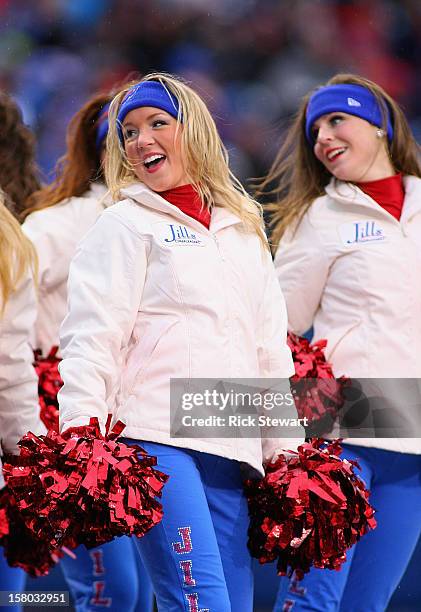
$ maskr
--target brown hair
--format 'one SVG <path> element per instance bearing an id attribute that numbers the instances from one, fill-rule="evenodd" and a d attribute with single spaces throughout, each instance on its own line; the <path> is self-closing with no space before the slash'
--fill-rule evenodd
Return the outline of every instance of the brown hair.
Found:
<path id="1" fill-rule="evenodd" d="M 102 178 L 102 172 L 100 154 L 96 146 L 96 136 L 98 125 L 97 121 L 103 108 L 113 97 L 108 93 L 98 93 L 91 97 L 72 118 L 67 129 L 66 142 L 67 148 L 66 152 L 58 161 L 55 169 L 56 177 L 54 181 L 33 194 L 28 200 L 26 209 L 23 214 L 23 218 L 35 210 L 40 210 L 54 205 L 69 197 L 80 196 L 88 190 L 91 182 Z"/>
<path id="2" fill-rule="evenodd" d="M 264 207 L 272 213 L 270 224 L 273 228 L 272 243 L 276 247 L 285 231 L 291 225 L 296 228 L 304 215 L 316 198 L 324 194 L 326 185 L 330 182 L 332 176 L 315 156 L 305 136 L 305 124 L 307 105 L 315 89 L 304 97 L 283 143 L 267 176 L 257 183 L 257 196 L 266 193 L 273 201 Z M 325 85 L 342 84 L 352 84 L 361 85 L 373 93 L 383 111 L 383 126 L 386 132 L 386 106 L 389 110 L 394 131 L 393 140 L 388 145 L 390 160 L 395 170 L 405 175 L 421 176 L 421 167 L 419 157 L 420 149 L 399 106 L 379 85 L 365 78 L 351 74 L 336 74 Z"/>
<path id="3" fill-rule="evenodd" d="M 18 217 L 24 209 L 27 198 L 36 190 L 40 188 L 39 173 L 35 161 L 35 138 L 33 133 L 23 122 L 21 110 L 11 97 L 3 92 L 0 92 L 0 186 L 7 197 L 6 202 L 11 211 Z"/>

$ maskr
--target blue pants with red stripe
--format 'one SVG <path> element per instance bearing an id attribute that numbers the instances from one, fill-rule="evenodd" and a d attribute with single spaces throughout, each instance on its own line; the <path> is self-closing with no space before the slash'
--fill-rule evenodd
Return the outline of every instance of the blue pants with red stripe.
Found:
<path id="1" fill-rule="evenodd" d="M 80 546 L 74 551 L 77 557 L 75 561 L 67 555 L 61 560 L 61 567 L 72 595 L 77 612 L 91 612 L 105 610 L 109 612 L 152 612 L 153 606 L 153 595 L 151 582 L 142 563 L 133 538 L 126 538 L 117 539 L 103 546 L 88 550 L 84 546 Z M 20 593 L 25 590 L 26 574 L 22 569 L 9 567 L 0 549 L 0 591 L 12 591 Z M 21 612 L 22 607 L 18 605 L 6 607 L 12 612 Z"/>
<path id="2" fill-rule="evenodd" d="M 153 594 L 150 580 L 140 560 L 133 538 L 121 537 L 99 547 L 89 550 L 82 546 L 75 549 L 76 559 L 74 560 L 66 555 L 61 561 L 61 568 L 73 596 L 76 612 L 91 612 L 105 610 L 109 612 L 151 612 L 153 608 Z"/>
<path id="3" fill-rule="evenodd" d="M 295 579 L 282 578 L 273 612 L 384 612 L 406 569 L 416 545 L 421 531 L 421 456 L 344 444 L 342 458 L 357 459 L 361 467 L 360 476 L 371 491 L 370 502 L 376 510 L 377 528 L 365 535 L 347 554 L 347 560 L 340 571 L 313 569 L 299 582 Z"/>
<path id="4" fill-rule="evenodd" d="M 142 560 L 151 577 L 159 612 L 253 612 L 253 579 L 251 558 L 247 548 L 248 510 L 243 490 L 240 466 L 238 462 L 210 454 L 154 443 L 137 441 L 149 454 L 158 457 L 157 468 L 171 476 L 163 489 L 162 501 L 164 513 L 162 521 L 137 542 Z M 122 441 L 130 444 L 136 441 L 126 439 Z"/>

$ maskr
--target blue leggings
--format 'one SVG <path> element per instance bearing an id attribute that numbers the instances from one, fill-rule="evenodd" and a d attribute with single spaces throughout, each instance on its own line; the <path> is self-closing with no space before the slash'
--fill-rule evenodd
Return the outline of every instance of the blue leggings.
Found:
<path id="1" fill-rule="evenodd" d="M 73 596 L 76 612 L 91 612 L 103 610 L 110 612 L 151 612 L 153 604 L 153 596 L 151 582 L 141 562 L 133 540 L 127 537 L 122 537 L 114 540 L 102 546 L 88 550 L 83 545 L 74 550 L 77 557 L 75 560 L 66 555 L 61 561 L 61 568 Z"/>
<path id="2" fill-rule="evenodd" d="M 103 610 L 119 612 L 123 610 L 127 612 L 152 612 L 153 606 L 153 598 L 152 585 L 139 556 L 133 539 L 125 537 L 117 539 L 103 546 L 88 550 L 82 545 L 74 551 L 77 556 L 75 560 L 66 555 L 61 561 L 61 568 L 73 597 L 76 612 L 91 612 Z M 18 568 L 10 568 L 0 548 L 0 591 L 12 591 L 21 592 L 25 590 L 26 575 L 24 571 Z M 22 610 L 22 606 L 8 606 L 7 610 L 18 612 Z"/>
<path id="3" fill-rule="evenodd" d="M 162 501 L 164 512 L 163 520 L 142 538 L 136 540 L 142 560 L 151 577 L 159 612 L 253 612 L 253 582 L 251 558 L 247 548 L 248 511 L 242 485 L 240 466 L 238 462 L 206 453 L 143 441 L 138 443 L 150 454 L 158 457 L 157 468 L 171 476 L 163 489 Z M 125 443 L 130 444 L 136 441 L 125 439 Z"/>
<path id="4" fill-rule="evenodd" d="M 299 582 L 282 577 L 273 612 L 383 612 L 400 581 L 411 558 L 421 531 L 421 456 L 344 444 L 341 458 L 356 458 L 361 466 L 360 475 L 371 491 L 370 502 L 376 510 L 377 528 L 364 536 L 347 554 L 347 560 L 340 571 L 313 569 Z"/>
<path id="5" fill-rule="evenodd" d="M 2 547 L 0 549 L 0 591 L 11 591 L 19 593 L 23 592 L 26 580 L 26 574 L 21 568 L 13 568 L 9 566 L 4 556 Z M 21 612 L 23 606 L 17 605 L 4 607 L 4 609 L 10 612 Z M 0 608 L 3 608 L 1 605 Z"/>
<path id="6" fill-rule="evenodd" d="M 73 596 L 76 612 L 90 612 L 103 610 L 119 612 L 123 610 L 129 612 L 151 612 L 153 608 L 153 596 L 151 583 L 138 554 L 133 540 L 129 538 L 120 538 L 103 546 L 90 550 L 82 546 L 74 551 L 77 556 L 75 561 L 66 555 L 61 562 L 61 567 Z M 0 549 L 0 591 L 10 591 L 21 592 L 25 591 L 26 576 L 25 572 L 18 568 L 10 568 Z M 7 611 L 18 612 L 22 610 L 22 606 L 8 606 Z"/>

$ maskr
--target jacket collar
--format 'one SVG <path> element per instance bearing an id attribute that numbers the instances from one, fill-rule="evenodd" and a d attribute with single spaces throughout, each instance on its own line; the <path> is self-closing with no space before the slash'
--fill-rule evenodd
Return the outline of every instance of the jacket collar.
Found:
<path id="1" fill-rule="evenodd" d="M 405 197 L 404 206 L 402 212 L 401 220 L 406 222 L 415 215 L 421 212 L 421 179 L 414 176 L 405 176 L 403 179 L 405 191 Z"/>
<path id="2" fill-rule="evenodd" d="M 163 198 L 157 193 L 151 190 L 142 183 L 138 182 L 131 185 L 120 190 L 121 196 L 130 198 L 142 205 L 172 216 L 194 227 L 201 232 L 209 232 L 213 234 L 227 227 L 235 224 L 242 223 L 242 220 L 234 214 L 222 206 L 216 206 L 212 209 L 210 226 L 209 231 L 198 221 L 187 215 L 174 205 Z"/>
<path id="3" fill-rule="evenodd" d="M 102 197 L 109 191 L 105 183 L 101 181 L 92 181 L 89 186 L 89 189 L 87 193 L 90 196 L 98 198 Z"/>
<path id="4" fill-rule="evenodd" d="M 378 213 L 382 213 L 395 222 L 400 222 L 395 219 L 376 202 L 359 188 L 355 185 L 332 178 L 330 182 L 325 189 L 327 195 L 336 201 L 343 203 L 349 207 L 353 205 L 366 207 Z M 400 223 L 405 222 L 421 211 L 421 179 L 414 176 L 404 176 L 403 179 L 405 190 L 405 198 Z"/>
<path id="5" fill-rule="evenodd" d="M 103 206 L 107 207 L 114 203 L 113 202 L 109 191 L 105 183 L 101 181 L 90 182 L 90 186 L 88 190 L 84 195 L 84 196 L 92 198 L 100 201 Z"/>

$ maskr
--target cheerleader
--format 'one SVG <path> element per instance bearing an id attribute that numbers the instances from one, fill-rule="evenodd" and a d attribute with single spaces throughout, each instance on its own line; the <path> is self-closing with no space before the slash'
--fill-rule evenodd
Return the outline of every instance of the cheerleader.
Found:
<path id="1" fill-rule="evenodd" d="M 107 204 L 106 189 L 102 174 L 101 163 L 105 150 L 105 139 L 108 128 L 108 108 L 111 97 L 106 94 L 99 94 L 92 97 L 75 115 L 69 125 L 67 133 L 67 151 L 58 163 L 55 181 L 32 194 L 27 203 L 23 230 L 35 246 L 39 260 L 38 283 L 39 288 L 38 311 L 32 340 L 34 348 L 40 349 L 45 357 L 51 348 L 59 343 L 59 329 L 67 310 L 67 280 L 70 262 L 75 253 L 78 242 L 94 223 Z M 83 545 L 75 551 L 76 561 L 67 556 L 61 560 L 61 567 L 71 590 L 77 611 L 110 610 L 121 610 L 145 612 L 152 609 L 153 596 L 150 581 L 142 565 L 138 554 L 130 538 L 119 538 L 107 544 L 88 551 Z"/>
<path id="2" fill-rule="evenodd" d="M 416 143 L 404 115 L 395 101 L 375 83 L 353 75 L 339 74 L 305 98 L 269 175 L 263 183 L 263 189 L 277 181 L 273 239 L 276 246 L 275 267 L 286 301 L 291 331 L 301 334 L 314 325 L 314 339 L 327 338 L 326 356 L 336 375 L 365 378 L 390 379 L 417 378 L 421 377 L 421 171 Z M 339 572 L 314 569 L 301 582 L 282 580 L 275 611 L 377 612 L 384 611 L 409 562 L 421 531 L 421 443 L 418 437 L 349 437 L 345 440 L 343 458 L 356 458 L 361 466 L 361 475 L 371 492 L 370 501 L 376 510 L 377 528 L 364 537 L 348 554 L 346 563 Z M 402 397 L 395 407 L 395 423 L 399 427 L 408 420 L 408 405 Z"/>
<path id="3" fill-rule="evenodd" d="M 71 265 L 69 279 L 69 312 L 61 328 L 62 374 L 64 385 L 59 394 L 61 430 L 87 424 L 95 415 L 103 427 L 111 406 L 115 418 L 125 422 L 126 443 L 137 442 L 158 459 L 157 467 L 170 476 L 163 493 L 164 520 L 136 543 L 151 577 L 160 612 L 211 610 L 222 612 L 251 612 L 253 603 L 251 559 L 247 549 L 248 510 L 242 486 L 241 465 L 263 474 L 262 463 L 278 449 L 291 447 L 292 440 L 223 437 L 172 437 L 170 429 L 170 378 L 186 378 L 192 386 L 195 378 L 228 378 L 289 377 L 294 371 L 290 352 L 286 344 L 286 314 L 264 233 L 261 211 L 229 171 L 227 155 L 208 110 L 201 98 L 183 82 L 166 74 L 150 74 L 115 97 L 110 108 L 105 178 L 116 203 L 105 211 L 80 245 Z"/>
<path id="4" fill-rule="evenodd" d="M 24 208 L 26 200 L 32 192 L 40 187 L 38 170 L 34 161 L 35 155 L 35 139 L 31 130 L 24 124 L 21 112 L 15 101 L 6 92 L 0 92 L 0 187 L 4 193 L 2 202 L 13 215 L 18 216 Z M 23 591 L 25 582 L 25 573 L 21 569 L 9 567 L 2 553 L 0 556 L 0 590 L 10 590 Z M 3 278 L 13 279 L 12 270 L 1 272 Z M 31 314 L 24 323 L 29 327 L 25 332 L 29 334 Z M 37 401 L 31 404 L 36 410 L 35 414 L 39 414 Z M 30 260 L 28 246 L 25 240 L 28 263 Z M 33 377 L 32 369 L 27 365 L 24 372 L 30 372 Z M 29 299 L 28 306 L 30 311 L 34 305 Z M 3 349 L 3 333 L 6 328 L 2 327 L 2 351 Z M 6 232 L 6 223 L 1 231 Z M 5 377 L 0 373 L 3 382 Z M 3 254 L 3 239 L 1 248 Z M 27 432 L 22 430 L 21 435 Z M 2 474 L 0 469 L 0 478 Z"/>
<path id="5" fill-rule="evenodd" d="M 36 256 L 30 241 L 24 236 L 17 221 L 5 206 L 6 195 L 0 191 L 0 376 L 0 489 L 4 487 L 4 481 L 1 460 L 2 453 L 19 453 L 17 443 L 23 435 L 30 431 L 38 435 L 46 432 L 39 418 L 37 387 L 37 378 L 32 364 L 33 356 L 29 341 L 29 336 L 35 322 L 36 312 L 36 301 L 34 279 L 36 272 Z M 1 551 L 0 591 L 24 592 L 25 574 L 23 570 L 8 567 Z M 11 610 L 21 610 L 20 605 Z"/>

